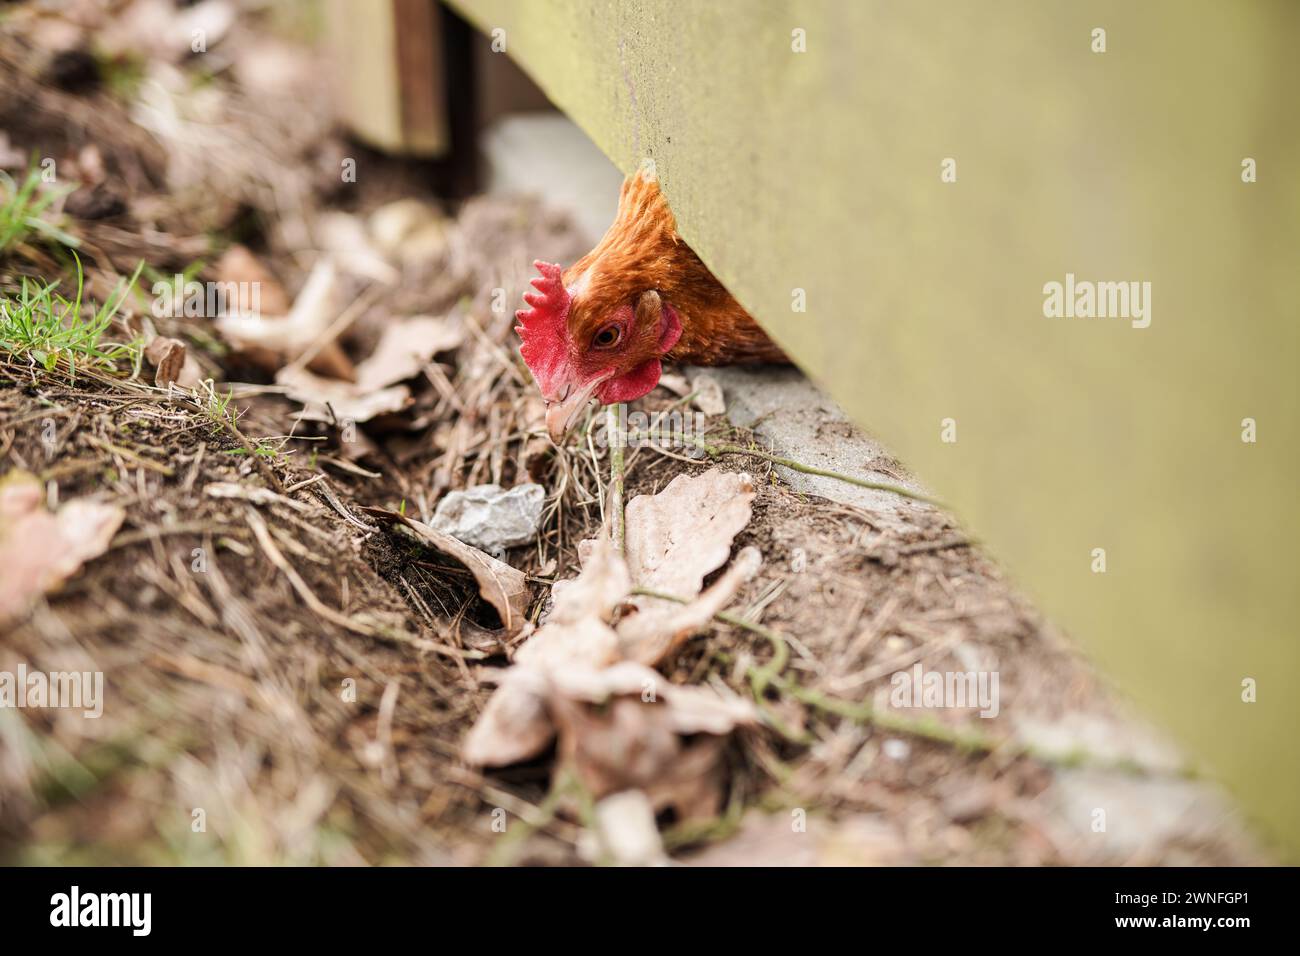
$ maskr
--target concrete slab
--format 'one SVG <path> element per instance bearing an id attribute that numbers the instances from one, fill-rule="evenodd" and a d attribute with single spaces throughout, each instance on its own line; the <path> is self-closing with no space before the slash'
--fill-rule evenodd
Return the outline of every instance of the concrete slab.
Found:
<path id="1" fill-rule="evenodd" d="M 819 469 L 851 475 L 868 481 L 901 486 L 917 494 L 930 494 L 879 442 L 856 427 L 833 400 L 794 367 L 767 366 L 687 369 L 688 381 L 703 373 L 715 378 L 722 387 L 729 420 L 737 426 L 751 428 L 773 453 Z M 877 513 L 885 525 L 904 524 L 906 513 L 931 506 L 884 491 L 861 488 L 834 478 L 810 475 L 779 465 L 774 468 L 781 479 L 798 492 L 819 496 Z"/>
<path id="2" fill-rule="evenodd" d="M 482 144 L 486 166 L 486 191 L 491 195 L 538 195 L 552 208 L 567 212 L 593 245 L 601 238 L 614 218 L 623 177 L 619 170 L 571 120 L 559 113 L 526 113 L 506 116 L 492 125 L 483 135 Z"/>

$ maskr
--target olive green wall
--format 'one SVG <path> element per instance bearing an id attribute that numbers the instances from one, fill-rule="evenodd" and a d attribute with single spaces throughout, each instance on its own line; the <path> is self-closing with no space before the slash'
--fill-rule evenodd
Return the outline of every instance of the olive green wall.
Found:
<path id="1" fill-rule="evenodd" d="M 486 32 L 504 27 L 507 50 L 625 171 L 651 156 L 686 238 L 731 290 L 860 423 L 887 441 L 1012 570 L 1023 585 L 1142 704 L 1225 780 L 1273 833 L 1300 847 L 1300 656 L 1297 652 L 1297 270 L 1300 266 L 1299 2 L 803 2 L 617 3 L 606 0 L 456 0 L 454 5 Z M 1044 317 L 1043 285 L 1069 273 L 1086 280 L 1151 282 L 1151 323 Z M 1258 183 L 1242 183 L 1243 158 L 1258 161 Z M 1258 421 L 1258 442 L 1242 443 L 1242 419 Z M 1242 679 L 1258 681 L 1258 702 L 1242 702 Z M 941 161 L 955 158 L 957 182 L 941 182 Z M 1092 28 L 1105 28 L 1107 52 L 1092 52 Z M 941 441 L 941 420 L 955 419 L 957 442 Z M 1093 573 L 1093 548 L 1105 548 L 1107 572 Z M 807 312 L 792 312 L 793 289 L 806 290 Z M 792 52 L 794 29 L 806 30 L 806 53 Z"/>

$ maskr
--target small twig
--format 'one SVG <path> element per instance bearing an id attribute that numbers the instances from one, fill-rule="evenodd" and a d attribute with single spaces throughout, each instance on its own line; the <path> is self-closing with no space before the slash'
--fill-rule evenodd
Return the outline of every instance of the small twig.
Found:
<path id="1" fill-rule="evenodd" d="M 297 482 L 285 488 L 286 494 L 299 490 L 325 478 L 327 476 L 322 472 L 315 475 Z"/>
<path id="2" fill-rule="evenodd" d="M 182 491 L 187 494 L 192 490 L 207 448 L 207 443 L 201 441 L 193 458 L 192 463 L 186 478 L 182 486 Z"/>
<path id="3" fill-rule="evenodd" d="M 556 818 L 565 797 L 575 788 L 576 780 L 570 773 L 562 771 L 553 783 L 550 791 L 545 798 L 530 814 L 531 819 L 524 817 L 514 826 L 509 828 L 498 844 L 488 856 L 486 866 L 498 867 L 511 865 L 527 839 L 536 832 L 549 826 Z"/>
<path id="4" fill-rule="evenodd" d="M 243 434 L 233 421 L 221 421 L 225 428 L 240 444 L 268 485 L 278 493 L 283 494 L 285 488 L 279 478 L 257 449 Z"/>
<path id="5" fill-rule="evenodd" d="M 316 358 L 324 348 L 337 340 L 375 300 L 380 292 L 376 285 L 369 285 L 359 293 L 349 305 L 306 350 L 296 357 L 283 370 L 290 373 L 300 371 Z"/>
<path id="6" fill-rule="evenodd" d="M 235 534 L 243 532 L 243 528 L 237 525 L 217 524 L 201 521 L 184 522 L 173 525 L 157 525 L 138 530 L 120 532 L 110 543 L 107 550 L 112 550 L 147 541 L 156 536 L 206 533 Z"/>
<path id="7" fill-rule="evenodd" d="M 600 508 L 600 518 L 602 527 L 606 526 L 606 498 L 592 432 L 596 420 L 593 416 L 589 421 L 585 433 L 585 438 L 592 463 L 592 471 L 595 477 L 597 488 L 597 493 L 596 497 Z M 561 496 L 557 496 L 556 500 L 558 505 Z"/>
<path id="8" fill-rule="evenodd" d="M 621 403 L 608 406 L 607 413 L 607 436 L 610 443 L 611 478 L 610 491 L 610 516 L 611 540 L 617 553 L 622 554 L 625 547 L 624 495 L 624 455 L 626 443 L 626 434 L 621 424 L 625 419 L 626 406 Z"/>
<path id="9" fill-rule="evenodd" d="M 769 709 L 765 696 L 766 688 L 786 669 L 790 656 L 790 646 L 785 636 L 762 625 L 726 611 L 722 611 L 713 615 L 716 619 L 752 632 L 768 640 L 774 650 L 770 661 L 761 667 L 751 665 L 746 672 L 755 702 L 770 725 L 785 738 L 797 743 L 810 743 L 806 735 L 791 730 Z M 647 596 L 682 604 L 691 603 L 680 597 L 644 588 L 633 588 L 633 594 Z"/>
<path id="10" fill-rule="evenodd" d="M 364 469 L 346 460 L 324 455 L 317 455 L 317 463 L 328 464 L 347 473 L 362 477 L 373 479 L 382 477 L 383 473 Z"/>
<path id="11" fill-rule="evenodd" d="M 752 456 L 806 474 L 836 479 L 863 488 L 890 493 L 943 508 L 943 502 L 898 485 L 870 481 L 853 476 L 811 466 L 797 461 L 760 450 L 732 444 L 711 445 L 702 439 L 689 436 L 680 436 L 680 440 L 698 449 L 712 458 L 730 454 Z M 639 431 L 627 436 L 628 440 L 650 440 L 650 436 Z"/>
<path id="12" fill-rule="evenodd" d="M 329 505 L 349 523 L 361 530 L 368 533 L 372 533 L 378 530 L 375 526 L 364 523 L 348 510 L 339 499 L 332 489 L 328 481 L 320 483 L 318 490 Z"/>
<path id="13" fill-rule="evenodd" d="M 164 476 L 170 477 L 174 474 L 173 469 L 144 457 L 136 452 L 120 446 L 92 434 L 86 434 L 85 441 L 110 453 L 115 454 L 139 466 L 146 468 Z"/>
<path id="14" fill-rule="evenodd" d="M 783 634 L 734 614 L 724 611 L 713 615 L 716 619 L 752 632 L 768 640 L 773 646 L 773 658 L 763 667 L 750 665 L 746 674 L 759 705 L 763 706 L 762 695 L 770 686 L 814 708 L 858 723 L 869 724 L 884 730 L 922 738 L 953 747 L 964 752 L 1029 758 L 1047 764 L 1068 767 L 1086 765 L 1140 775 L 1150 774 L 1152 770 L 1131 759 L 1108 760 L 1098 757 L 1080 746 L 1064 753 L 1051 751 L 1029 744 L 995 738 L 979 732 L 945 725 L 932 716 L 912 718 L 880 710 L 865 702 L 854 702 L 824 694 L 783 675 L 790 656 L 788 639 Z M 684 604 L 691 603 L 684 598 L 636 587 L 633 593 Z M 773 727 L 789 740 L 808 743 L 807 735 L 794 734 L 775 722 Z M 765 716 L 771 719 L 770 711 L 765 710 Z"/>
<path id="15" fill-rule="evenodd" d="M 319 599 L 275 545 L 267 526 L 259 514 L 250 507 L 246 516 L 248 523 L 267 557 L 285 576 L 308 608 L 320 617 L 344 629 L 367 636 L 375 636 L 375 629 L 354 620 L 326 605 Z"/>

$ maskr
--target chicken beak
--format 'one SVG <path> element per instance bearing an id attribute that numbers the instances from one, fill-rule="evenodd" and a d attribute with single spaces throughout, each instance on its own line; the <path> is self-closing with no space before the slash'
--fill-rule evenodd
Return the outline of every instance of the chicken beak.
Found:
<path id="1" fill-rule="evenodd" d="M 553 442 L 558 445 L 572 428 L 591 400 L 595 391 L 605 380 L 608 376 L 603 376 L 592 380 L 580 387 L 570 387 L 563 398 L 553 401 L 548 401 L 545 418 L 548 432 Z"/>

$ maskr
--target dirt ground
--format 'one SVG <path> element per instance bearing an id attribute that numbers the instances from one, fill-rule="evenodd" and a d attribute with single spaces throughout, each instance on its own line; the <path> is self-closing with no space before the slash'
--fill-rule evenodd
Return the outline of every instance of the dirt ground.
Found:
<path id="1" fill-rule="evenodd" d="M 210 315 L 153 318 L 158 333 L 184 342 L 209 386 L 155 387 L 149 368 L 52 369 L 0 348 L 0 470 L 36 475 L 51 505 L 85 498 L 121 506 L 127 517 L 107 548 L 0 633 L 0 667 L 104 672 L 108 699 L 98 721 L 66 711 L 0 710 L 0 862 L 182 864 L 576 863 L 590 861 L 583 815 L 549 801 L 555 753 L 492 772 L 466 765 L 460 747 L 520 639 L 501 637 L 499 615 L 481 601 L 468 570 L 362 511 L 378 507 L 426 520 L 450 489 L 538 480 L 548 491 L 540 537 L 502 556 L 529 577 L 528 619 L 543 615 L 551 585 L 578 572 L 577 542 L 599 534 L 607 453 L 574 436 L 558 450 L 543 438 L 537 394 L 515 351 L 512 315 L 535 257 L 567 263 L 586 250 L 570 224 L 535 198 L 441 198 L 431 169 L 370 154 L 333 129 L 312 56 L 294 41 L 296 27 L 265 13 L 236 19 L 217 56 L 159 58 L 145 35 L 105 36 L 92 19 L 69 31 L 42 18 L 8 20 L 0 47 L 0 126 L 15 179 L 33 156 L 53 157 L 75 189 L 60 204 L 96 302 L 143 260 L 154 273 L 220 280 L 223 252 L 239 243 L 295 298 L 323 255 L 346 260 L 338 290 L 349 317 L 338 346 L 354 362 L 369 354 L 389 323 L 413 316 L 454 317 L 463 339 L 421 364 L 407 406 L 351 428 L 329 414 L 310 421 L 265 363 L 222 340 Z M 753 451 L 714 457 L 644 447 L 628 454 L 628 497 L 661 491 L 673 477 L 719 467 L 755 477 L 754 517 L 733 544 L 758 548 L 763 566 L 733 602 L 732 613 L 777 633 L 789 658 L 773 680 L 756 688 L 753 667 L 772 663 L 775 644 L 747 627 L 716 620 L 660 668 L 671 683 L 722 686 L 762 702 L 770 719 L 728 743 L 724 813 L 706 826 L 659 820 L 674 861 L 707 864 L 1241 864 L 1267 861 L 1227 801 L 1146 728 L 942 510 L 925 504 L 882 515 L 789 489 L 750 432 L 712 415 L 708 440 Z M 890 709 L 891 676 L 916 667 L 999 674 L 999 715 L 984 719 L 976 708 Z M 339 241 L 344 226 L 377 238 L 378 213 L 416 198 L 428 239 L 418 256 Z M 66 250 L 31 241 L 0 256 L 0 284 L 12 295 L 24 276 L 68 280 L 75 265 Z M 151 311 L 147 281 L 128 303 L 118 333 L 128 338 Z M 660 388 L 636 407 L 654 412 L 678 407 L 683 396 Z M 92 34 L 111 51 L 80 59 Z M 355 183 L 338 175 L 354 159 Z"/>

